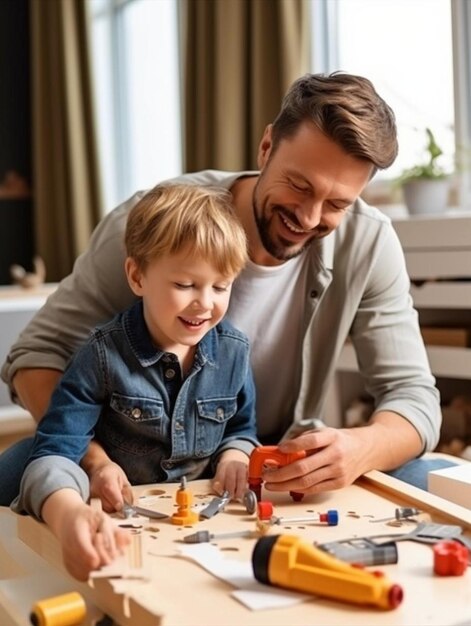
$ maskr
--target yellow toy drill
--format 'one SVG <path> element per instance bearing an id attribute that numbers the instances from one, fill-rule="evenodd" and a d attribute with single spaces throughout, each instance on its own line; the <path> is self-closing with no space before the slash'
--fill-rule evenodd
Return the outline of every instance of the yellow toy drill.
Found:
<path id="1" fill-rule="evenodd" d="M 384 609 L 394 609 L 402 602 L 403 592 L 401 587 L 388 581 L 380 571 L 370 572 L 342 561 L 304 542 L 300 538 L 289 535 L 271 535 L 260 538 L 256 543 L 252 556 L 252 563 L 254 574 L 257 580 L 263 583 L 362 605 L 374 605 Z"/>

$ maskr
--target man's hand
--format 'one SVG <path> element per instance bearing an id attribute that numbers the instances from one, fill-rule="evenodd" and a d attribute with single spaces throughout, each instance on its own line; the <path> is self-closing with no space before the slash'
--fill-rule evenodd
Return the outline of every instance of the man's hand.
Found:
<path id="1" fill-rule="evenodd" d="M 95 468 L 89 473 L 91 497 L 97 497 L 101 500 L 104 511 L 111 513 L 120 510 L 125 502 L 131 504 L 133 503 L 133 494 L 131 486 L 124 471 L 120 466 L 110 461 L 105 464 Z"/>
<path id="2" fill-rule="evenodd" d="M 330 490 L 338 489 L 351 484 L 361 475 L 373 469 L 385 471 L 395 468 L 420 454 L 422 450 L 422 443 L 416 429 L 405 419 L 396 413 L 384 411 L 374 415 L 370 423 L 363 427 L 345 429 L 325 428 L 307 432 L 294 439 L 284 441 L 279 444 L 280 451 L 287 453 L 305 450 L 308 455 L 304 458 L 279 468 L 266 470 L 262 476 L 265 488 L 272 491 L 291 491 L 308 494 L 315 494 Z"/>
<path id="3" fill-rule="evenodd" d="M 302 459 L 276 469 L 270 468 L 262 473 L 265 489 L 272 491 L 292 491 L 302 493 L 316 494 L 325 491 L 337 489 L 350 484 L 364 472 L 363 466 L 359 460 L 361 452 L 361 447 L 357 439 L 351 436 L 351 431 L 331 428 L 325 428 L 315 431 L 309 431 L 292 440 L 283 441 L 279 446 L 280 452 L 289 453 L 306 450 L 307 456 Z"/>
<path id="4" fill-rule="evenodd" d="M 244 493 L 247 488 L 247 475 L 249 459 L 245 453 L 239 450 L 231 449 L 223 452 L 220 457 L 217 467 L 216 474 L 212 482 L 212 488 L 219 496 L 226 490 L 230 493 L 231 499 L 237 500 L 241 500 Z"/>

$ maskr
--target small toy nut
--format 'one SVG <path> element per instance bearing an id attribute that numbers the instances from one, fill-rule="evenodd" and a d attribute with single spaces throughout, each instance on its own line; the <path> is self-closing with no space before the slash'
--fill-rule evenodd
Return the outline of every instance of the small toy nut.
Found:
<path id="1" fill-rule="evenodd" d="M 264 521 L 266 520 L 270 520 L 273 514 L 273 504 L 269 501 L 259 501 L 257 508 L 257 515 L 259 519 Z"/>
<path id="2" fill-rule="evenodd" d="M 435 543 L 433 547 L 434 559 L 434 573 L 443 576 L 458 576 L 463 575 L 467 568 L 469 552 L 467 547 L 456 541 L 450 540 Z"/>

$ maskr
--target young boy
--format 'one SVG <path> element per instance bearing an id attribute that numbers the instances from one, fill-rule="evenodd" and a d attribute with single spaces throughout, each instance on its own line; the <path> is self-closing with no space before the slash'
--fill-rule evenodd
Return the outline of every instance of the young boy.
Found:
<path id="1" fill-rule="evenodd" d="M 146 195 L 129 213 L 125 236 L 126 253 L 125 270 L 130 287 L 140 300 L 108 323 L 95 329 L 87 342 L 74 357 L 54 393 L 50 407 L 38 427 L 35 442 L 24 473 L 19 495 L 11 505 L 16 512 L 27 512 L 46 522 L 62 544 L 64 564 L 74 577 L 86 580 L 90 571 L 110 562 L 127 541 L 126 535 L 112 525 L 109 518 L 85 504 L 89 496 L 89 481 L 79 464 L 93 437 L 102 445 L 112 462 L 103 471 L 121 475 L 122 484 L 141 484 L 197 478 L 216 472 L 215 481 L 237 498 L 245 489 L 248 457 L 256 441 L 254 385 L 249 363 L 249 344 L 244 335 L 222 319 L 228 307 L 232 283 L 246 262 L 247 250 L 245 232 L 231 209 L 229 193 L 196 186 L 160 185 Z"/>

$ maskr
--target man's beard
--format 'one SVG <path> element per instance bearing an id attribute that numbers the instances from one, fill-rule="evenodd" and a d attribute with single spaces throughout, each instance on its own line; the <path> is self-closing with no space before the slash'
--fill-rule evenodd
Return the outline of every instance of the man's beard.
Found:
<path id="1" fill-rule="evenodd" d="M 253 209 L 254 217 L 260 239 L 265 249 L 271 256 L 280 261 L 286 261 L 301 255 L 306 249 L 310 247 L 317 238 L 324 236 L 323 234 L 313 237 L 306 241 L 303 245 L 297 247 L 291 242 L 280 237 L 277 242 L 271 236 L 269 231 L 270 221 L 263 215 L 263 211 L 257 209 L 257 203 L 255 195 L 256 187 L 253 196 Z M 276 210 L 276 206 L 272 208 Z"/>

